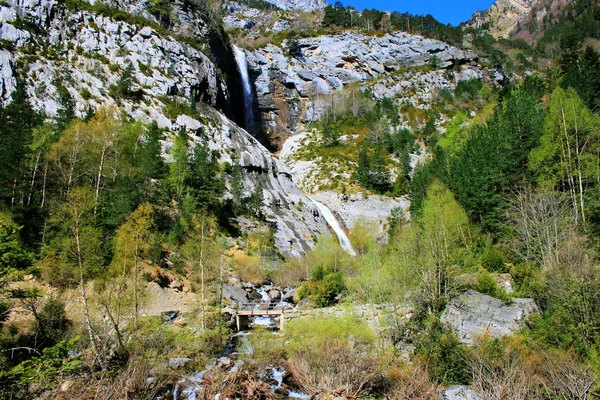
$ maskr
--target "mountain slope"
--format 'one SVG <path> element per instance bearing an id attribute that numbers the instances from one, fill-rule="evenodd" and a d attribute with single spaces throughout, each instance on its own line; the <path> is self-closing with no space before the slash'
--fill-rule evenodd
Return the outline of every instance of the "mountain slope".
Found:
<path id="1" fill-rule="evenodd" d="M 507 39 L 518 24 L 529 15 L 533 8 L 539 0 L 497 0 L 488 10 L 476 12 L 466 26 L 478 30 L 487 30 L 490 34 L 496 38 L 502 37 Z"/>
<path id="2" fill-rule="evenodd" d="M 34 108 L 50 119 L 62 112 L 65 96 L 72 102 L 75 115 L 84 118 L 89 111 L 104 107 L 117 107 L 127 113 L 128 117 L 146 123 L 154 121 L 167 133 L 162 149 L 169 161 L 169 151 L 178 132 L 185 131 L 191 143 L 200 142 L 219 153 L 220 163 L 237 164 L 243 167 L 245 188 L 249 194 L 261 184 L 264 198 L 262 210 L 266 220 L 275 230 L 275 246 L 286 256 L 299 256 L 309 250 L 320 235 L 328 232 L 326 223 L 310 200 L 302 195 L 293 182 L 285 164 L 273 157 L 267 149 L 218 110 L 225 110 L 231 100 L 229 89 L 218 68 L 195 40 L 170 34 L 159 26 L 144 26 L 133 16 L 103 9 L 104 16 L 98 12 L 64 8 L 55 1 L 42 1 L 37 3 L 29 1 L 12 1 L 1 6 L 2 27 L 0 33 L 4 49 L 0 50 L 0 82 L 2 100 L 8 101 L 18 85 L 24 86 Z M 193 15 L 179 9 L 178 14 L 197 21 L 195 27 L 205 25 Z M 178 105 L 191 102 L 198 111 L 190 112 Z M 195 32 L 209 40 L 209 30 L 201 29 Z M 34 30 L 23 24 L 21 20 L 27 20 L 39 28 Z M 111 12 L 121 17 L 117 19 L 110 16 Z"/>

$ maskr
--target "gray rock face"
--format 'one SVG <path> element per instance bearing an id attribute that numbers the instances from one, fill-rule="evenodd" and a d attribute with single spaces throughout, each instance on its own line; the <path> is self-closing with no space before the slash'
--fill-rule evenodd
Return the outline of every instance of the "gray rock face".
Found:
<path id="1" fill-rule="evenodd" d="M 320 192 L 312 195 L 312 197 L 325 204 L 342 220 L 347 229 L 352 229 L 359 222 L 376 225 L 380 237 L 384 237 L 384 228 L 387 222 L 391 212 L 394 207 L 400 207 L 406 212 L 410 203 L 407 199 L 395 199 L 388 197 L 376 195 L 369 195 L 368 197 L 361 195 L 341 195 L 334 192 Z"/>
<path id="2" fill-rule="evenodd" d="M 245 185 L 250 195 L 260 181 L 263 188 L 263 212 L 268 222 L 275 229 L 275 246 L 287 257 L 299 257 L 312 248 L 320 235 L 328 232 L 327 224 L 313 203 L 301 193 L 293 181 L 292 176 L 287 166 L 280 160 L 272 156 L 267 149 L 256 140 L 223 116 L 221 116 L 221 129 L 209 135 L 209 147 L 216 150 L 226 148 L 230 149 L 245 171 Z M 227 154 L 222 153 L 222 161 L 232 161 Z"/>
<path id="3" fill-rule="evenodd" d="M 259 109 L 263 114 L 264 127 L 275 142 L 282 143 L 285 136 L 296 133 L 300 125 L 317 120 L 325 109 L 330 106 L 332 92 L 354 82 L 365 83 L 367 80 L 391 73 L 404 67 L 421 66 L 426 65 L 435 56 L 438 60 L 439 68 L 469 64 L 478 59 L 474 53 L 458 49 L 440 41 L 400 32 L 377 37 L 350 32 L 339 35 L 314 37 L 299 40 L 302 56 L 293 59 L 288 56 L 285 43 L 282 47 L 270 45 L 252 52 L 247 56 L 256 88 Z M 430 79 L 442 82 L 439 86 L 446 84 L 436 76 Z M 394 94 L 399 94 L 404 88 L 399 86 Z"/>
<path id="4" fill-rule="evenodd" d="M 265 0 L 275 5 L 281 9 L 286 10 L 301 11 L 305 11 L 310 12 L 324 9 L 328 5 L 327 1 L 323 0 Z"/>
<path id="5" fill-rule="evenodd" d="M 541 311 L 533 299 L 519 298 L 513 299 L 513 304 L 509 307 L 499 300 L 472 290 L 468 291 L 450 302 L 441 316 L 441 321 L 449 325 L 454 331 L 461 342 L 468 345 L 473 345 L 477 336 L 488 335 L 497 338 L 510 335 L 521 327 L 527 317 L 533 314 L 539 314 Z"/>
<path id="6" fill-rule="evenodd" d="M 470 388 L 466 386 L 456 385 L 458 386 L 452 386 L 443 391 L 442 396 L 441 395 L 442 400 L 484 400 L 478 393 L 474 391 Z"/>
<path id="7" fill-rule="evenodd" d="M 2 102 L 6 101 L 15 90 L 16 88 L 16 78 L 14 74 L 12 66 L 14 62 L 11 55 L 8 51 L 4 50 L 0 50 L 0 101 Z"/>

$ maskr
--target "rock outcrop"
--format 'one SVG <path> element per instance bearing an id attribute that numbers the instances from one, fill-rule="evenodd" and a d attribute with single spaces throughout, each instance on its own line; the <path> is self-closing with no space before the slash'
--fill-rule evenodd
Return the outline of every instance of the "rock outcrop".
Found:
<path id="1" fill-rule="evenodd" d="M 502 37 L 507 39 L 520 21 L 528 15 L 539 0 L 497 0 L 488 10 L 475 12 L 467 26 L 477 29 L 486 28 L 491 35 L 497 38 Z"/>
<path id="2" fill-rule="evenodd" d="M 410 202 L 404 198 L 397 199 L 389 197 L 377 195 L 343 195 L 333 192 L 326 191 L 316 193 L 310 196 L 327 205 L 343 223 L 347 229 L 351 229 L 358 223 L 364 223 L 375 226 L 380 237 L 387 239 L 385 232 L 390 214 L 394 208 L 399 207 L 404 211 L 407 212 Z"/>
<path id="3" fill-rule="evenodd" d="M 263 48 L 250 52 L 247 57 L 252 70 L 258 101 L 257 107 L 261 111 L 263 127 L 273 142 L 281 145 L 286 137 L 297 132 L 300 125 L 316 121 L 327 107 L 331 107 L 331 98 L 333 92 L 355 82 L 364 83 L 368 80 L 382 76 L 386 76 L 405 67 L 416 67 L 433 64 L 440 69 L 453 67 L 457 70 L 468 69 L 477 58 L 474 53 L 458 49 L 440 41 L 400 32 L 377 37 L 350 32 L 339 35 L 313 37 L 299 40 L 301 55 L 291 58 L 285 46 L 269 45 Z M 400 94 L 403 89 L 399 87 L 395 95 Z"/>
<path id="4" fill-rule="evenodd" d="M 303 11 L 307 12 L 311 12 L 324 9 L 328 5 L 327 1 L 323 0 L 266 0 L 266 1 L 275 5 L 282 10 Z"/>
<path id="5" fill-rule="evenodd" d="M 468 345 L 473 345 L 478 336 L 489 335 L 496 338 L 510 335 L 520 328 L 528 316 L 541 312 L 534 300 L 525 298 L 515 298 L 512 305 L 508 306 L 499 300 L 472 290 L 468 291 L 452 300 L 447 306 L 441 317 L 441 321 L 449 325 L 454 331 L 460 341 Z"/>

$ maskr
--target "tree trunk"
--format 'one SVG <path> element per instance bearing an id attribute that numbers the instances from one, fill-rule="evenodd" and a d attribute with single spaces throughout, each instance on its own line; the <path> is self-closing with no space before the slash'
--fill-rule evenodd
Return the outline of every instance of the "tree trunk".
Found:
<path id="1" fill-rule="evenodd" d="M 102 363 L 98 349 L 89 311 L 85 286 L 84 271 L 80 242 L 79 227 L 79 215 L 76 209 L 75 211 L 76 217 L 74 225 L 72 229 L 74 237 L 76 242 L 78 267 L 80 276 L 80 288 L 82 301 L 88 334 L 90 339 L 91 346 L 97 361 Z"/>

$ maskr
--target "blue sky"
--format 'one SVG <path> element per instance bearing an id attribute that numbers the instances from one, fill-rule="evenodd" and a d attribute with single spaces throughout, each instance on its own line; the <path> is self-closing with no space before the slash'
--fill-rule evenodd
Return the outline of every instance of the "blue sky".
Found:
<path id="1" fill-rule="evenodd" d="M 443 23 L 449 23 L 455 25 L 468 20 L 475 11 L 488 9 L 494 2 L 494 0 L 401 0 L 341 0 L 345 6 L 352 6 L 360 10 L 367 8 L 373 8 L 381 10 L 390 11 L 408 12 L 414 14 L 430 14 Z M 336 0 L 328 0 L 332 5 Z"/>

